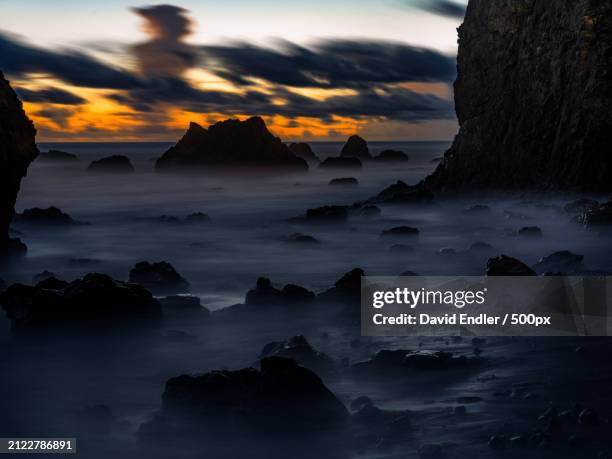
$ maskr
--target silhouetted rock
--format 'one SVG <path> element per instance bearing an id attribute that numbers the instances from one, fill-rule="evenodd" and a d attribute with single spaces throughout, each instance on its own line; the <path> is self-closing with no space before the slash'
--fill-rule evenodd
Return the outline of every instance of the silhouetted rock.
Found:
<path id="1" fill-rule="evenodd" d="M 344 157 L 331 157 L 326 159 L 320 163 L 319 168 L 336 169 L 358 169 L 362 168 L 362 162 L 358 158 Z"/>
<path id="2" fill-rule="evenodd" d="M 360 396 L 355 399 L 351 401 L 350 407 L 351 411 L 357 411 L 361 409 L 366 406 L 373 406 L 374 404 L 371 398 L 367 396 Z"/>
<path id="3" fill-rule="evenodd" d="M 49 278 L 58 278 L 58 276 L 54 273 L 47 270 L 45 270 L 39 273 L 34 276 L 33 275 L 32 282 L 33 284 L 37 284 Z"/>
<path id="4" fill-rule="evenodd" d="M 323 455 L 341 443 L 348 421 L 348 411 L 314 372 L 297 364 L 294 360 L 280 357 L 263 358 L 260 363 L 261 371 L 250 368 L 234 371 L 217 371 L 197 376 L 184 375 L 168 380 L 163 394 L 161 410 L 154 419 L 142 425 L 139 434 L 144 441 L 158 443 L 170 438 L 169 447 L 178 436 L 199 442 L 206 447 L 208 457 L 236 457 L 237 445 L 249 452 L 249 457 L 273 457 L 280 452 L 286 457 L 311 457 L 317 449 Z M 219 448 L 225 449 L 224 455 Z"/>
<path id="5" fill-rule="evenodd" d="M 291 306 L 295 304 L 307 304 L 313 302 L 315 298 L 315 294 L 304 288 L 296 285 L 288 284 L 281 290 L 274 287 L 269 279 L 261 277 L 257 281 L 256 287 L 247 293 L 245 300 L 245 305 L 266 305 L 270 306 L 279 305 L 284 305 Z"/>
<path id="6" fill-rule="evenodd" d="M 345 274 L 336 282 L 332 288 L 320 293 L 317 297 L 317 301 L 336 303 L 344 303 L 357 304 L 360 302 L 361 292 L 361 278 L 365 275 L 364 271 L 358 268 L 356 268 Z"/>
<path id="7" fill-rule="evenodd" d="M 289 150 L 296 156 L 310 163 L 314 163 L 319 162 L 319 158 L 316 155 L 312 150 L 309 144 L 301 142 L 299 143 L 293 143 L 289 145 Z"/>
<path id="8" fill-rule="evenodd" d="M 375 203 L 400 204 L 430 204 L 434 198 L 434 194 L 427 189 L 421 186 L 411 186 L 402 181 L 398 181 L 398 182 L 390 186 L 368 201 Z"/>
<path id="9" fill-rule="evenodd" d="M 17 239 L 9 239 L 9 227 L 14 215 L 14 207 L 22 178 L 26 175 L 28 166 L 38 155 L 35 139 L 36 131 L 32 123 L 27 117 L 17 96 L 0 71 L 0 258 L 26 253 L 26 246 Z"/>
<path id="10" fill-rule="evenodd" d="M 479 215 L 488 214 L 492 211 L 490 207 L 485 205 L 475 205 L 473 206 L 468 208 L 463 211 L 463 214 L 470 215 Z"/>
<path id="11" fill-rule="evenodd" d="M 12 284 L 0 297 L 0 302 L 15 330 L 44 330 L 60 326 L 75 325 L 93 327 L 119 327 L 126 323 L 159 319 L 161 315 L 160 305 L 146 289 L 140 286 L 116 281 L 103 274 L 91 273 L 80 279 L 67 283 L 50 277 L 33 287 L 20 284 Z"/>
<path id="12" fill-rule="evenodd" d="M 595 210 L 599 207 L 599 202 L 595 200 L 586 198 L 582 198 L 571 202 L 567 204 L 563 208 L 565 212 L 575 214 L 583 214 Z"/>
<path id="13" fill-rule="evenodd" d="M 551 272 L 560 272 L 569 273 L 583 270 L 584 268 L 582 262 L 585 256 L 575 254 L 569 251 L 559 251 L 540 259 L 533 267 L 535 271 L 540 273 Z"/>
<path id="14" fill-rule="evenodd" d="M 333 360 L 327 355 L 314 349 L 310 344 L 305 337 L 301 335 L 297 335 L 285 341 L 267 343 L 260 353 L 259 358 L 274 357 L 281 357 L 294 359 L 299 364 L 314 371 L 325 373 L 333 370 Z"/>
<path id="15" fill-rule="evenodd" d="M 307 210 L 305 215 L 292 218 L 289 221 L 293 223 L 343 223 L 347 221 L 349 213 L 345 206 L 323 206 L 325 207 L 316 208 Z"/>
<path id="16" fill-rule="evenodd" d="M 41 153 L 38 158 L 38 161 L 59 162 L 74 162 L 78 161 L 78 157 L 74 154 L 58 150 L 52 149 L 45 153 Z"/>
<path id="17" fill-rule="evenodd" d="M 486 276 L 536 276 L 535 272 L 525 264 L 519 260 L 502 254 L 501 256 L 489 259 L 487 263 L 487 267 Z"/>
<path id="18" fill-rule="evenodd" d="M 134 173 L 134 168 L 128 157 L 121 155 L 114 155 L 112 156 L 103 158 L 91 162 L 87 169 L 88 172 L 105 173 Z"/>
<path id="19" fill-rule="evenodd" d="M 178 273 L 172 265 L 164 261 L 155 263 L 143 262 L 138 263 L 130 270 L 129 277 L 129 282 L 139 284 L 155 293 L 180 293 L 187 292 L 190 284 Z"/>
<path id="20" fill-rule="evenodd" d="M 185 218 L 185 222 L 194 224 L 197 223 L 207 223 L 211 221 L 211 217 L 208 215 L 204 213 L 200 212 L 196 212 L 188 215 Z"/>
<path id="21" fill-rule="evenodd" d="M 612 111 L 612 81 L 609 71 L 612 66 L 610 31 L 612 27 L 612 3 L 595 1 L 565 2 L 526 2 L 522 0 L 469 1 L 464 23 L 459 29 L 458 73 L 455 85 L 455 104 L 460 130 L 443 162 L 425 182 L 434 189 L 481 188 L 509 189 L 550 188 L 611 189 L 612 185 L 612 156 L 607 153 L 612 142 Z"/>
<path id="22" fill-rule="evenodd" d="M 348 178 L 338 178 L 332 179 L 329 183 L 329 185 L 342 186 L 355 186 L 359 184 L 358 180 L 355 178 L 350 177 Z"/>
<path id="23" fill-rule="evenodd" d="M 315 244 L 319 244 L 318 240 L 312 236 L 299 233 L 293 233 L 287 237 L 287 242 L 297 244 L 311 245 Z"/>
<path id="24" fill-rule="evenodd" d="M 535 226 L 530 226 L 528 227 L 524 227 L 519 230 L 518 233 L 519 236 L 529 238 L 541 238 L 543 235 L 542 231 L 539 227 Z"/>
<path id="25" fill-rule="evenodd" d="M 381 231 L 381 237 L 393 237 L 397 238 L 410 237 L 418 237 L 420 233 L 419 229 L 406 226 L 401 226 L 399 227 L 395 227 L 388 230 Z"/>
<path id="26" fill-rule="evenodd" d="M 357 135 L 352 135 L 347 141 L 343 147 L 340 156 L 344 158 L 357 158 L 361 160 L 366 160 L 373 159 L 369 151 L 367 143 L 364 139 Z"/>
<path id="27" fill-rule="evenodd" d="M 612 201 L 600 205 L 587 211 L 578 217 L 576 221 L 588 227 L 603 227 L 610 228 L 612 224 Z"/>
<path id="28" fill-rule="evenodd" d="M 26 209 L 21 213 L 16 215 L 14 221 L 17 223 L 31 225 L 56 225 L 60 226 L 65 225 L 67 226 L 80 224 L 67 214 L 63 212 L 57 207 L 52 206 L 46 209 L 36 208 Z"/>
<path id="29" fill-rule="evenodd" d="M 373 158 L 378 161 L 395 162 L 401 162 L 408 161 L 409 157 L 404 152 L 396 150 L 384 150 L 377 157 Z"/>
<path id="30" fill-rule="evenodd" d="M 304 170 L 308 170 L 308 164 L 302 159 L 293 154 L 281 140 L 271 134 L 262 118 L 258 117 L 253 117 L 243 121 L 232 119 L 226 120 L 215 124 L 206 129 L 195 123 L 190 123 L 189 129 L 176 145 L 170 148 L 156 163 L 156 171 L 162 171 L 184 168 L 205 167 L 259 167 Z"/>

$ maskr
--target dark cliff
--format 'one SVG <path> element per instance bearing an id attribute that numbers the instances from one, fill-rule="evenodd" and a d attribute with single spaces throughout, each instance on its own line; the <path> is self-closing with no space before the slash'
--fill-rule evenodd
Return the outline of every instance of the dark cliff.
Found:
<path id="1" fill-rule="evenodd" d="M 197 124 L 192 122 L 188 130 L 181 140 L 167 151 L 156 163 L 156 170 L 162 171 L 187 167 L 195 167 L 214 166 L 219 167 L 238 166 L 255 167 L 253 166 L 295 169 L 309 169 L 306 161 L 294 155 L 285 144 L 268 130 L 263 119 L 255 116 L 244 121 L 232 119 L 217 123 L 206 129 Z"/>
<path id="2" fill-rule="evenodd" d="M 612 1 L 602 0 L 470 0 L 463 25 L 459 29 L 458 75 L 455 85 L 455 101 L 460 130 L 444 160 L 433 174 L 425 180 L 426 185 L 437 190 L 481 188 L 516 189 L 520 188 L 612 190 L 612 36 Z"/>
<path id="3" fill-rule="evenodd" d="M 27 169 L 32 160 L 37 156 L 38 152 L 35 142 L 36 129 L 26 115 L 19 100 L 2 73 L 0 71 L 0 255 L 4 254 L 12 247 L 19 249 L 21 245 L 16 241 L 10 241 L 9 236 L 9 227 L 14 215 L 14 208 L 22 177 L 26 175 Z"/>

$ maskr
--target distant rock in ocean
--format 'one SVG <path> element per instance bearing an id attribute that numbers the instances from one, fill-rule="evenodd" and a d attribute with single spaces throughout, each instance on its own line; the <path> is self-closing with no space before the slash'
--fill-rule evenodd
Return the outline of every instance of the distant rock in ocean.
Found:
<path id="1" fill-rule="evenodd" d="M 263 119 L 259 117 L 253 117 L 243 121 L 232 119 L 216 123 L 207 129 L 194 122 L 190 123 L 189 129 L 180 141 L 166 152 L 156 163 L 156 170 L 160 172 L 184 168 L 213 167 L 223 168 L 234 167 L 262 167 L 275 169 L 298 170 L 308 170 L 308 165 L 306 161 L 292 153 L 288 147 L 268 130 Z"/>
<path id="2" fill-rule="evenodd" d="M 112 155 L 114 156 L 107 157 L 91 162 L 87 170 L 88 172 L 115 173 L 130 173 L 134 172 L 134 168 L 128 157 L 120 155 Z"/>
<path id="3" fill-rule="evenodd" d="M 58 208 L 53 206 L 44 209 L 38 208 L 25 209 L 22 213 L 16 214 L 14 221 L 17 223 L 28 225 L 53 226 L 66 226 L 82 224 L 82 223 L 76 221 L 69 215 Z"/>
<path id="4" fill-rule="evenodd" d="M 329 183 L 329 185 L 336 186 L 357 186 L 359 183 L 357 179 L 353 177 L 347 177 L 343 178 L 338 178 L 332 179 Z"/>
<path id="5" fill-rule="evenodd" d="M 384 150 L 377 156 L 374 159 L 378 161 L 391 162 L 404 162 L 409 160 L 409 157 L 404 152 L 397 150 Z"/>
<path id="6" fill-rule="evenodd" d="M 583 189 L 607 191 L 612 189 L 612 156 L 609 152 L 612 141 L 612 79 L 609 72 L 612 67 L 612 3 L 597 1 L 564 2 L 550 1 L 498 0 L 480 1 L 470 0 L 464 22 L 459 29 L 458 75 L 455 84 L 455 102 L 460 131 L 435 173 L 426 179 L 426 184 L 434 189 Z"/>
<path id="7" fill-rule="evenodd" d="M 358 169 L 362 168 L 362 162 L 357 158 L 345 157 L 331 157 L 324 160 L 319 166 L 320 168 L 333 169 Z"/>
<path id="8" fill-rule="evenodd" d="M 318 163 L 320 160 L 313 151 L 308 143 L 301 142 L 299 143 L 293 143 L 289 145 L 289 150 L 296 156 L 305 160 L 310 163 Z"/>
<path id="9" fill-rule="evenodd" d="M 38 155 L 35 139 L 36 131 L 32 123 L 27 117 L 17 96 L 0 71 L 0 258 L 24 253 L 26 249 L 25 245 L 18 239 L 10 239 L 9 234 L 9 227 L 14 215 L 14 207 L 22 178 L 26 175 L 28 166 Z"/>
<path id="10" fill-rule="evenodd" d="M 357 158 L 361 160 L 367 160 L 372 159 L 367 143 L 364 139 L 357 135 L 352 135 L 347 141 L 343 147 L 340 156 L 344 158 Z"/>
<path id="11" fill-rule="evenodd" d="M 52 149 L 47 152 L 39 154 L 38 161 L 59 162 L 73 162 L 78 161 L 77 155 L 62 151 Z"/>

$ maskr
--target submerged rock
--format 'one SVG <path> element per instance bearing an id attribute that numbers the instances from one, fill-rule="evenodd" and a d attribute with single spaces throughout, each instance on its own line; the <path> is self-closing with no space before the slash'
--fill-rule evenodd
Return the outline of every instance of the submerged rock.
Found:
<path id="1" fill-rule="evenodd" d="M 367 160 L 372 159 L 367 143 L 364 139 L 357 135 L 352 135 L 347 141 L 343 147 L 340 156 L 343 158 L 357 158 L 361 160 Z"/>
<path id="2" fill-rule="evenodd" d="M 385 189 L 376 196 L 369 199 L 369 202 L 377 203 L 398 204 L 430 204 L 434 198 L 434 194 L 427 189 L 421 186 L 411 186 L 402 181 L 399 181 Z"/>
<path id="3" fill-rule="evenodd" d="M 308 170 L 308 165 L 304 159 L 298 157 L 277 137 L 270 133 L 263 119 L 259 117 L 252 117 L 244 121 L 231 119 L 216 123 L 207 129 L 192 121 L 187 131 L 177 144 L 164 153 L 156 162 L 156 170 L 161 172 L 175 169 L 199 167 L 260 167 L 299 170 Z"/>
<path id="4" fill-rule="evenodd" d="M 489 259 L 487 265 L 486 276 L 534 276 L 537 274 L 524 263 L 517 259 L 502 254 L 501 256 Z"/>
<path id="5" fill-rule="evenodd" d="M 91 273 L 82 278 L 69 283 L 49 278 L 34 286 L 12 284 L 0 297 L 0 303 L 11 321 L 14 330 L 43 330 L 66 325 L 80 325 L 92 327 L 117 327 L 129 321 L 156 320 L 161 317 L 160 305 L 146 289 L 138 285 L 123 283 L 103 274 Z"/>
<path id="6" fill-rule="evenodd" d="M 564 273 L 580 271 L 584 269 L 582 262 L 585 256 L 575 254 L 569 251 L 559 251 L 540 259 L 533 267 L 534 271 L 542 273 L 549 272 L 564 272 Z"/>
<path id="7" fill-rule="evenodd" d="M 362 162 L 358 158 L 346 157 L 331 157 L 326 159 L 320 163 L 319 168 L 336 169 L 358 169 L 362 168 Z"/>
<path id="8" fill-rule="evenodd" d="M 396 150 L 384 150 L 377 157 L 373 158 L 378 161 L 393 162 L 401 162 L 408 161 L 409 157 L 404 152 Z"/>
<path id="9" fill-rule="evenodd" d="M 37 208 L 26 209 L 21 213 L 15 216 L 15 223 L 34 225 L 55 225 L 60 226 L 65 225 L 67 226 L 80 224 L 74 220 L 73 220 L 71 216 L 63 212 L 57 207 L 52 206 L 45 209 Z"/>
<path id="10" fill-rule="evenodd" d="M 87 169 L 88 172 L 117 173 L 130 173 L 134 172 L 134 168 L 127 156 L 119 155 L 112 155 L 114 156 L 107 157 L 97 160 L 91 162 Z"/>
<path id="11" fill-rule="evenodd" d="M 395 227 L 388 230 L 381 231 L 381 237 L 395 238 L 412 237 L 419 237 L 420 231 L 416 228 L 405 226 L 401 226 L 399 227 Z"/>
<path id="12" fill-rule="evenodd" d="M 312 236 L 299 233 L 293 233 L 287 237 L 287 242 L 291 243 L 296 244 L 310 245 L 319 244 L 318 240 Z"/>
<path id="13" fill-rule="evenodd" d="M 14 215 L 14 208 L 22 177 L 26 175 L 29 164 L 38 156 L 38 150 L 35 142 L 36 130 L 22 108 L 22 104 L 4 76 L 0 71 L 0 258 L 24 254 L 27 250 L 25 245 L 18 239 L 10 239 L 9 234 L 9 227 Z"/>
<path id="14" fill-rule="evenodd" d="M 297 143 L 293 143 L 289 145 L 289 150 L 296 156 L 310 163 L 310 162 L 315 163 L 319 162 L 319 159 L 313 151 L 309 144 L 302 142 Z"/>
<path id="15" fill-rule="evenodd" d="M 347 221 L 349 214 L 347 208 L 344 206 L 326 206 L 318 208 L 308 209 L 305 214 L 306 215 L 292 218 L 289 221 L 293 223 L 343 223 Z"/>
<path id="16" fill-rule="evenodd" d="M 155 293 L 180 293 L 187 292 L 189 288 L 189 284 L 175 269 L 172 265 L 163 261 L 158 263 L 141 262 L 137 263 L 130 271 L 129 276 L 129 282 L 139 284 Z"/>
<path id="17" fill-rule="evenodd" d="M 535 226 L 531 226 L 529 227 L 524 227 L 519 230 L 518 233 L 519 236 L 529 238 L 540 238 L 544 235 L 542 231 L 539 227 Z"/>
<path id="18" fill-rule="evenodd" d="M 58 162 L 74 162 L 78 161 L 77 155 L 62 151 L 52 149 L 45 153 L 41 153 L 38 158 L 39 161 Z"/>
<path id="19" fill-rule="evenodd" d="M 355 186 L 359 184 L 358 180 L 357 179 L 352 177 L 347 177 L 349 178 L 338 178 L 332 179 L 329 183 L 329 185 L 342 186 Z"/>
<path id="20" fill-rule="evenodd" d="M 327 355 L 314 349 L 310 344 L 305 337 L 301 335 L 297 335 L 285 341 L 267 343 L 260 353 L 259 358 L 274 357 L 281 357 L 294 359 L 297 363 L 315 371 L 323 372 L 324 373 L 333 370 L 333 360 Z"/>

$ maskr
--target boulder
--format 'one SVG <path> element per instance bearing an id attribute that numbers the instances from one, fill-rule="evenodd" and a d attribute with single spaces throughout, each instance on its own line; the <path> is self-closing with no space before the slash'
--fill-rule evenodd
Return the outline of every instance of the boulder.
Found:
<path id="1" fill-rule="evenodd" d="M 346 157 L 331 157 L 326 159 L 320 163 L 319 168 L 328 169 L 362 169 L 362 162 L 358 158 Z"/>
<path id="2" fill-rule="evenodd" d="M 44 330 L 70 325 L 109 328 L 115 328 L 129 322 L 135 324 L 141 321 L 155 321 L 161 318 L 160 305 L 146 289 L 140 286 L 116 281 L 104 274 L 91 273 L 82 278 L 69 283 L 49 278 L 34 286 L 12 284 L 0 297 L 0 302 L 12 324 L 13 329 L 17 331 Z"/>
<path id="3" fill-rule="evenodd" d="M 281 357 L 294 359 L 299 364 L 314 371 L 324 373 L 333 370 L 333 360 L 327 355 L 314 349 L 310 344 L 305 337 L 301 335 L 297 335 L 288 340 L 277 342 L 272 342 L 265 345 L 260 353 L 259 358 L 274 357 Z"/>
<path id="4" fill-rule="evenodd" d="M 393 238 L 418 237 L 421 232 L 416 228 L 405 226 L 401 226 L 399 227 L 395 227 L 388 230 L 381 231 L 381 237 Z"/>
<path id="5" fill-rule="evenodd" d="M 460 130 L 443 161 L 425 183 L 434 190 L 497 188 L 502 189 L 573 189 L 610 190 L 612 186 L 612 155 L 608 154 L 612 139 L 612 81 L 609 70 L 612 66 L 612 3 L 590 0 L 570 2 L 509 0 L 470 0 L 463 24 L 459 29 L 458 72 L 454 87 L 456 109 Z"/>
<path id="6" fill-rule="evenodd" d="M 349 212 L 345 206 L 324 206 L 318 208 L 308 209 L 305 214 L 306 215 L 295 217 L 288 220 L 292 223 L 317 223 L 315 224 L 324 223 L 343 223 L 348 220 Z"/>
<path id="7" fill-rule="evenodd" d="M 9 227 L 14 215 L 14 208 L 22 178 L 26 175 L 28 166 L 38 155 L 35 139 L 36 131 L 32 123 L 27 117 L 17 96 L 0 71 L 0 258 L 25 253 L 26 247 L 17 239 L 10 239 L 9 234 Z"/>
<path id="8" fill-rule="evenodd" d="M 352 135 L 347 141 L 343 147 L 340 156 L 343 158 L 357 158 L 361 160 L 366 160 L 373 159 L 369 151 L 367 143 L 364 139 L 357 135 Z"/>
<path id="9" fill-rule="evenodd" d="M 434 198 L 434 194 L 429 190 L 421 186 L 411 186 L 402 181 L 399 181 L 385 189 L 376 196 L 369 199 L 369 202 L 377 203 L 396 204 L 430 204 Z"/>
<path id="10" fill-rule="evenodd" d="M 487 265 L 486 276 L 534 276 L 537 274 L 524 263 L 515 258 L 504 255 L 489 259 Z"/>
<path id="11" fill-rule="evenodd" d="M 187 131 L 177 144 L 164 153 L 156 162 L 156 170 L 160 172 L 185 168 L 236 167 L 258 167 L 275 168 L 294 170 L 308 170 L 307 162 L 293 154 L 287 146 L 277 137 L 270 133 L 263 119 L 259 117 L 252 117 L 244 121 L 233 119 L 226 120 L 215 124 L 206 129 L 195 123 L 191 122 Z"/>
<path id="12" fill-rule="evenodd" d="M 571 273 L 584 270 L 584 267 L 582 263 L 584 256 L 582 255 L 578 255 L 566 250 L 567 251 L 559 251 L 540 259 L 532 268 L 538 273 L 555 272 Z"/>
<path id="13" fill-rule="evenodd" d="M 289 146 L 289 150 L 296 156 L 310 163 L 315 163 L 319 162 L 319 159 L 313 151 L 308 143 L 300 142 L 298 143 L 291 143 Z"/>
<path id="14" fill-rule="evenodd" d="M 38 158 L 39 161 L 54 162 L 74 162 L 78 161 L 78 157 L 74 154 L 69 153 L 64 151 L 52 149 L 45 153 L 41 153 Z"/>
<path id="15" fill-rule="evenodd" d="M 155 293 L 182 293 L 187 292 L 189 288 L 189 284 L 175 269 L 172 265 L 164 261 L 155 263 L 143 262 L 139 262 L 130 270 L 129 277 L 129 282 L 139 284 Z"/>
<path id="16" fill-rule="evenodd" d="M 73 220 L 71 216 L 63 212 L 57 207 L 52 206 L 45 209 L 37 208 L 25 209 L 22 213 L 16 214 L 14 221 L 19 224 L 34 225 L 65 226 L 77 225 L 80 222 Z"/>
<path id="17" fill-rule="evenodd" d="M 87 169 L 88 172 L 103 173 L 133 173 L 135 170 L 128 157 L 121 155 L 114 155 L 103 158 L 91 162 Z"/>
<path id="18" fill-rule="evenodd" d="M 338 178 L 332 179 L 329 183 L 329 185 L 336 186 L 355 186 L 359 184 L 359 183 L 357 179 L 352 177 L 347 177 L 349 178 Z"/>
<path id="19" fill-rule="evenodd" d="M 378 161 L 391 162 L 404 162 L 409 160 L 408 155 L 401 151 L 389 149 L 383 151 L 377 156 L 374 159 Z"/>

